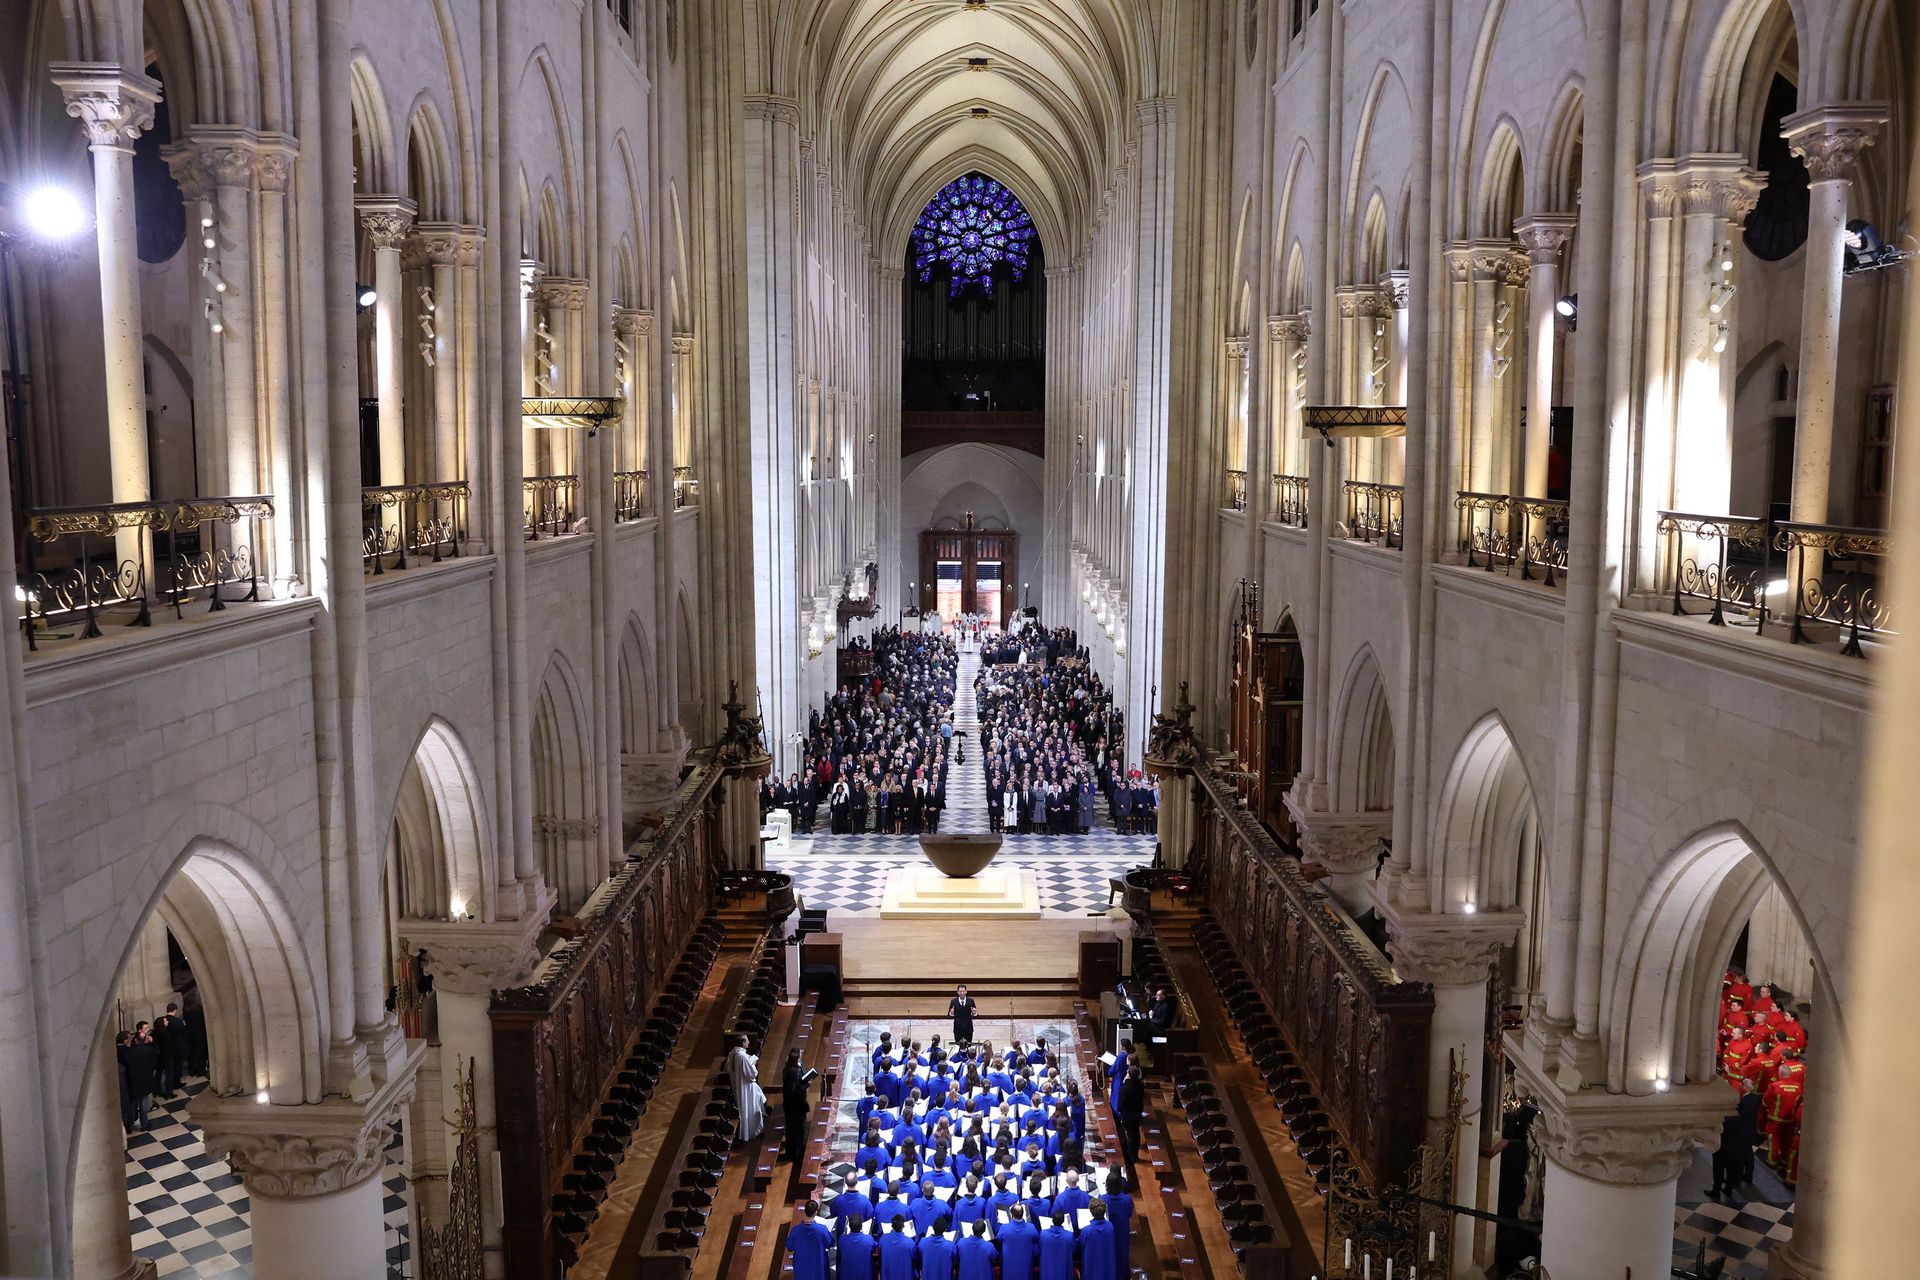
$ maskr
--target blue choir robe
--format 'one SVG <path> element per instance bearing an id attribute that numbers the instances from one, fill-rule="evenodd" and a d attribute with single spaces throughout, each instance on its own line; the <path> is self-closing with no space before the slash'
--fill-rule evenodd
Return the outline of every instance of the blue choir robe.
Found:
<path id="1" fill-rule="evenodd" d="M 963 1182 L 969 1174 L 978 1174 L 984 1178 L 990 1172 L 984 1156 L 968 1156 L 962 1151 L 957 1151 L 953 1159 L 953 1170 Z"/>
<path id="2" fill-rule="evenodd" d="M 1014 1088 L 1014 1079 L 1003 1069 L 997 1069 L 988 1073 L 986 1077 L 988 1083 L 1003 1094 L 1011 1093 Z"/>
<path id="3" fill-rule="evenodd" d="M 903 1201 L 890 1198 L 879 1202 L 875 1207 L 875 1221 L 888 1229 L 895 1219 L 904 1217 L 911 1221 L 911 1206 Z"/>
<path id="4" fill-rule="evenodd" d="M 837 1248 L 838 1269 L 837 1280 L 873 1280 L 875 1241 L 871 1233 L 864 1229 L 845 1232 L 840 1236 Z"/>
<path id="5" fill-rule="evenodd" d="M 890 1229 L 879 1239 L 880 1280 L 915 1280 L 916 1247 L 914 1239 L 903 1232 Z"/>
<path id="6" fill-rule="evenodd" d="M 1017 1191 L 1009 1189 L 995 1191 L 987 1200 L 989 1210 L 995 1217 L 996 1222 L 999 1214 L 1004 1212 L 1012 1205 L 1020 1202 L 1020 1197 Z"/>
<path id="7" fill-rule="evenodd" d="M 932 1134 L 939 1120 L 946 1119 L 951 1126 L 952 1114 L 942 1106 L 930 1106 L 922 1117 L 920 1122 L 923 1133 Z"/>
<path id="8" fill-rule="evenodd" d="M 1044 1177 L 1049 1175 L 1051 1162 L 1047 1160 L 1043 1153 L 1035 1153 L 1022 1158 L 1018 1168 L 1022 1181 L 1037 1174 Z"/>
<path id="9" fill-rule="evenodd" d="M 956 1197 L 951 1201 L 951 1215 L 956 1227 L 967 1225 L 984 1217 L 987 1212 L 987 1201 L 977 1194 L 969 1196 L 964 1194 Z"/>
<path id="10" fill-rule="evenodd" d="M 883 1058 L 891 1058 L 894 1053 L 895 1046 L 888 1043 L 877 1045 L 873 1048 L 871 1055 L 871 1061 L 874 1068 L 878 1069 L 880 1063 Z"/>
<path id="11" fill-rule="evenodd" d="M 857 1215 L 864 1223 L 873 1220 L 875 1213 L 874 1206 L 869 1198 L 855 1190 L 850 1188 L 837 1194 L 831 1202 L 829 1212 L 835 1220 L 837 1229 L 843 1230 L 850 1216 Z"/>
<path id="12" fill-rule="evenodd" d="M 1030 1219 L 1034 1219 L 1051 1216 L 1053 1211 L 1051 1198 L 1043 1196 L 1028 1196 L 1022 1203 Z"/>
<path id="13" fill-rule="evenodd" d="M 997 1103 L 997 1099 L 991 1092 L 983 1091 L 969 1100 L 966 1105 L 969 1112 L 983 1113 L 991 1110 Z"/>
<path id="14" fill-rule="evenodd" d="M 1083 1280 L 1118 1280 L 1120 1274 L 1116 1270 L 1117 1258 L 1114 1227 L 1111 1222 L 1095 1219 L 1080 1231 L 1081 1268 Z"/>
<path id="15" fill-rule="evenodd" d="M 957 1253 L 955 1243 L 938 1234 L 922 1237 L 918 1244 L 919 1256 L 920 1280 L 954 1280 Z"/>
<path id="16" fill-rule="evenodd" d="M 890 1069 L 884 1068 L 873 1075 L 873 1082 L 877 1095 L 884 1100 L 890 1108 L 898 1108 L 903 1096 L 902 1086 L 900 1077 Z"/>
<path id="17" fill-rule="evenodd" d="M 999 1228 L 998 1235 L 1002 1265 L 1002 1280 L 1033 1280 L 1039 1245 L 1039 1232 L 1031 1221 L 1022 1220 L 1018 1222 L 1010 1221 Z"/>
<path id="18" fill-rule="evenodd" d="M 1123 1280 L 1131 1274 L 1130 1265 L 1131 1221 L 1134 1211 L 1132 1197 L 1125 1191 L 1114 1189 L 1105 1196 L 1109 1220 L 1113 1225 L 1117 1260 L 1116 1275 Z"/>
<path id="19" fill-rule="evenodd" d="M 1119 1099 L 1122 1083 L 1127 1075 L 1130 1059 L 1128 1054 L 1123 1051 L 1118 1054 L 1110 1075 L 1109 1100 L 1114 1115 L 1118 1116 L 1120 1109 Z"/>
<path id="20" fill-rule="evenodd" d="M 1027 1054 L 1027 1062 L 1032 1065 L 1039 1066 L 1044 1064 L 1046 1060 L 1046 1052 L 1036 1047 Z"/>
<path id="21" fill-rule="evenodd" d="M 923 1234 L 929 1230 L 942 1218 L 948 1216 L 948 1211 L 945 1205 L 937 1199 L 925 1198 L 914 1202 L 911 1208 L 911 1217 L 916 1230 Z"/>
<path id="22" fill-rule="evenodd" d="M 872 1095 L 862 1095 L 857 1104 L 857 1130 L 864 1134 L 869 1116 L 873 1114 L 879 1103 L 879 1099 Z"/>
<path id="23" fill-rule="evenodd" d="M 959 1180 L 950 1164 L 945 1168 L 936 1168 L 930 1165 L 924 1167 L 921 1174 L 921 1181 L 932 1183 L 935 1187 L 958 1188 Z"/>
<path id="24" fill-rule="evenodd" d="M 968 1235 L 961 1240 L 957 1247 L 959 1262 L 959 1280 L 994 1280 L 995 1248 L 985 1236 Z"/>
<path id="25" fill-rule="evenodd" d="M 1091 1198 L 1083 1187 L 1076 1185 L 1071 1187 L 1063 1188 L 1054 1199 L 1054 1210 L 1057 1215 L 1067 1215 L 1086 1208 L 1091 1204 Z"/>
<path id="26" fill-rule="evenodd" d="M 791 1228 L 788 1235 L 788 1246 L 791 1256 L 795 1280 L 827 1280 L 827 1253 L 833 1242 L 832 1233 L 823 1225 L 817 1222 L 804 1221 Z"/>
<path id="27" fill-rule="evenodd" d="M 1073 1233 L 1056 1223 L 1039 1234 L 1040 1254 L 1040 1280 L 1073 1280 L 1077 1240 Z"/>
<path id="28" fill-rule="evenodd" d="M 1071 1098 L 1068 1103 L 1075 1136 L 1084 1140 L 1086 1120 L 1085 1103 L 1083 1098 Z"/>

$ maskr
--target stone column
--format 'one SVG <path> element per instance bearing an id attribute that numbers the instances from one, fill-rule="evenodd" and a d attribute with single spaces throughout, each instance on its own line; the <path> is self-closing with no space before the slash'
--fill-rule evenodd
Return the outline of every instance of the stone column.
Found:
<path id="1" fill-rule="evenodd" d="M 401 248 L 414 224 L 416 208 L 411 200 L 394 195 L 356 195 L 355 210 L 372 244 L 374 262 L 376 377 L 378 402 L 379 484 L 386 486 L 406 484 L 404 414 L 403 313 Z M 383 519 L 394 519 L 394 508 L 383 507 Z"/>
<path id="2" fill-rule="evenodd" d="M 800 612 L 810 558 L 800 495 L 811 479 L 808 454 L 814 450 L 819 380 L 805 377 L 801 367 L 800 265 L 805 257 L 798 225 L 801 202 L 816 203 L 825 172 L 815 172 L 812 142 L 798 137 L 799 106 L 792 98 L 756 94 L 748 99 L 744 140 L 747 277 L 751 283 L 746 340 L 748 383 L 755 658 L 762 712 L 777 771 L 790 771 L 796 763 L 789 737 L 804 720 L 802 685 L 804 634 Z"/>
<path id="3" fill-rule="evenodd" d="M 1456 1146 L 1453 1202 L 1473 1206 L 1481 1206 L 1479 1129 L 1486 1050 L 1488 981 L 1502 948 L 1512 944 L 1520 922 L 1519 912 L 1488 912 L 1475 915 L 1403 914 L 1388 909 L 1389 949 L 1400 977 L 1433 985 L 1434 1011 L 1430 1030 L 1427 1106 L 1429 1141 L 1444 1135 L 1450 1112 L 1451 1074 L 1456 1067 L 1463 1072 L 1463 1105 L 1454 1139 Z M 1452 1259 L 1447 1274 L 1461 1278 L 1475 1273 L 1474 1232 L 1458 1219 L 1452 1242 Z"/>
<path id="4" fill-rule="evenodd" d="M 62 91 L 68 115 L 81 121 L 92 157 L 98 262 L 100 278 L 110 495 L 114 503 L 145 501 L 151 496 L 143 360 L 143 324 L 132 167 L 133 141 L 153 124 L 161 87 L 148 78 L 111 64 L 55 63 L 49 68 L 52 81 Z M 115 552 L 120 559 L 139 561 L 142 551 L 137 529 L 119 533 Z"/>
<path id="5" fill-rule="evenodd" d="M 222 330 L 218 336 L 223 404 L 221 450 L 224 457 L 224 492 L 242 495 L 262 492 L 259 392 L 256 357 L 258 350 L 255 241 L 254 178 L 259 161 L 259 137 L 250 130 L 231 126 L 195 126 L 191 139 L 201 153 L 215 220 L 211 233 L 220 239 L 219 271 L 227 288 L 219 293 Z"/>
<path id="6" fill-rule="evenodd" d="M 114 1038 L 115 1027 L 110 1021 L 101 1031 L 86 1078 L 73 1189 L 73 1280 L 142 1280 L 157 1273 L 154 1261 L 133 1257 L 126 1171 L 126 1146 L 120 1106 Z"/>
<path id="7" fill-rule="evenodd" d="M 1673 503 L 1680 510 L 1709 513 L 1726 512 L 1731 496 L 1733 402 L 1738 330 L 1737 271 L 1742 228 L 1759 195 L 1762 180 L 1737 157 L 1697 155 L 1683 159 L 1678 170 L 1682 212 L 1677 260 L 1673 264 L 1680 290 L 1679 325 L 1677 333 L 1678 399 L 1674 429 Z M 1734 271 L 1721 266 L 1726 260 L 1734 263 Z"/>
<path id="8" fill-rule="evenodd" d="M 479 249 L 469 228 L 442 222 L 419 222 L 408 242 L 407 265 L 420 267 L 430 274 L 433 309 L 429 314 L 433 336 L 411 335 L 421 360 L 431 353 L 432 363 L 428 375 L 432 388 L 433 427 L 423 483 L 463 479 L 468 473 L 461 451 L 460 382 L 465 373 L 460 346 L 462 315 L 464 308 L 460 279 L 462 260 Z"/>
<path id="9" fill-rule="evenodd" d="M 1556 1280 L 1619 1280 L 1623 1276 L 1664 1277 L 1671 1273 L 1677 1176 L 1691 1163 L 1695 1144 L 1716 1141 L 1729 1096 L 1720 1082 L 1688 1086 L 1672 1092 L 1632 1098 L 1595 1088 L 1568 1094 L 1534 1072 L 1528 1059 L 1514 1061 L 1541 1110 L 1532 1128 L 1532 1141 L 1542 1144 L 1545 1172 L 1541 1262 Z"/>
<path id="10" fill-rule="evenodd" d="M 1389 330 L 1389 364 L 1382 399 L 1385 404 L 1404 406 L 1408 403 L 1411 271 L 1402 269 L 1388 272 L 1381 280 L 1377 298 L 1377 307 L 1387 315 Z M 1385 439 L 1379 442 L 1383 482 L 1404 485 L 1407 440 L 1403 437 L 1397 440 Z"/>
<path id="11" fill-rule="evenodd" d="M 1806 163 L 1811 180 L 1799 357 L 1791 515 L 1795 522 L 1829 523 L 1835 387 L 1841 337 L 1842 302 L 1849 195 L 1858 156 L 1874 141 L 1888 114 L 1880 105 L 1846 104 L 1811 109 L 1784 119 L 1781 130 L 1792 151 Z M 1823 558 L 1808 552 L 1801 561 L 1803 581 L 1818 581 Z"/>
<path id="12" fill-rule="evenodd" d="M 492 991 L 525 983 L 539 957 L 536 941 L 548 915 L 545 908 L 518 921 L 489 924 L 408 920 L 401 929 L 412 945 L 426 948 L 434 981 L 442 1097 L 416 1109 L 450 1120 L 459 1113 L 459 1076 L 471 1071 L 475 1101 L 475 1129 L 481 1170 L 481 1204 L 487 1277 L 505 1275 L 504 1255 L 499 1224 L 502 1209 L 495 1199 L 497 1185 L 487 1172 L 492 1169 L 498 1147 L 492 1028 L 488 1011 Z M 449 1130 L 442 1143 L 451 1151 L 452 1135 Z"/>
<path id="13" fill-rule="evenodd" d="M 619 360 L 617 394 L 626 399 L 626 411 L 618 425 L 614 464 L 617 474 L 647 470 L 646 439 L 650 415 L 643 345 L 650 330 L 651 318 L 649 313 L 627 306 L 615 306 L 613 310 L 612 325 L 618 347 L 627 353 Z M 649 485 L 643 496 L 643 504 L 650 502 L 655 493 Z M 644 735 L 650 740 L 654 726 L 643 726 Z"/>
<path id="14" fill-rule="evenodd" d="M 1499 355 L 1495 350 L 1496 308 L 1502 300 L 1502 281 L 1507 263 L 1507 242 L 1494 240 L 1472 241 L 1471 272 L 1469 284 L 1469 326 L 1464 336 L 1471 365 L 1469 400 L 1466 488 L 1479 492 L 1504 492 L 1498 470 L 1500 424 L 1496 412 L 1498 385 L 1494 368 Z"/>
<path id="15" fill-rule="evenodd" d="M 222 383 L 223 335 L 212 330 L 215 316 L 224 317 L 224 296 L 214 291 L 209 282 L 220 265 L 220 235 L 204 151 L 192 141 L 182 141 L 162 146 L 160 153 L 181 193 L 188 224 L 185 265 L 193 282 L 188 294 L 197 315 L 189 327 L 190 365 L 194 389 L 193 417 L 196 439 L 206 442 L 207 447 L 194 449 L 190 486 L 195 494 L 220 494 L 233 492 L 226 483 L 226 455 L 215 446 L 224 437 L 225 397 L 213 393 Z M 162 489 L 178 489 L 167 477 L 155 477 Z"/>
<path id="16" fill-rule="evenodd" d="M 294 464 L 293 389 L 298 372 L 290 340 L 289 301 L 295 294 L 294 275 L 289 259 L 290 223 L 289 185 L 299 146 L 292 137 L 280 134 L 262 134 L 257 141 L 256 170 L 259 189 L 257 269 L 253 277 L 259 282 L 259 298 L 253 310 L 260 335 L 260 405 L 266 421 L 261 437 L 268 452 L 262 480 L 275 495 L 276 513 L 268 529 L 272 540 L 274 595 L 280 599 L 297 598 L 308 591 L 296 551 L 296 535 L 305 524 L 306 498 L 297 482 Z"/>
<path id="17" fill-rule="evenodd" d="M 1356 920 L 1374 909 L 1372 885 L 1382 843 L 1392 837 L 1392 811 L 1340 813 L 1313 810 L 1303 798 L 1291 790 L 1284 797 L 1298 833 L 1303 862 L 1316 864 L 1328 872 L 1327 887 L 1342 907 Z"/>
<path id="18" fill-rule="evenodd" d="M 193 1121 L 203 1127 L 208 1153 L 228 1160 L 246 1186 L 250 1199 L 253 1273 L 257 1280 L 385 1280 L 387 1273 L 384 1242 L 382 1174 L 397 1118 L 412 1095 L 421 1049 L 415 1047 L 377 1092 L 362 1103 L 334 1097 L 320 1103 L 286 1106 L 258 1102 L 251 1096 L 216 1097 L 204 1092 L 191 1106 Z"/>
<path id="19" fill-rule="evenodd" d="M 1117 691 L 1115 703 L 1123 708 L 1128 736 L 1138 742 L 1154 711 L 1153 687 L 1163 683 L 1164 620 L 1172 596 L 1168 589 L 1165 558 L 1171 512 L 1169 506 L 1171 344 L 1176 285 L 1174 280 L 1177 112 L 1172 98 L 1153 98 L 1134 104 L 1139 129 L 1133 307 L 1135 322 L 1129 368 L 1132 396 L 1127 461 L 1130 489 L 1125 569 L 1109 561 L 1105 569 L 1123 572 L 1134 607 L 1120 623 L 1127 627 L 1124 697 Z"/>
<path id="20" fill-rule="evenodd" d="M 1556 304 L 1560 296 L 1559 255 L 1577 225 L 1577 215 L 1568 213 L 1536 213 L 1516 221 L 1514 230 L 1531 261 L 1527 351 L 1529 368 L 1526 404 L 1526 426 L 1522 452 L 1524 475 L 1522 496 L 1539 499 L 1547 498 L 1548 472 L 1555 369 Z"/>
<path id="21" fill-rule="evenodd" d="M 1312 328 L 1311 314 L 1309 310 L 1296 315 L 1280 317 L 1278 336 L 1281 346 L 1279 378 L 1280 402 L 1276 409 L 1280 437 L 1276 447 L 1276 468 L 1281 474 L 1303 476 L 1307 468 L 1304 455 L 1306 443 L 1302 438 L 1306 379 L 1305 371 Z M 1309 512 L 1309 520 L 1316 518 L 1316 513 Z M 1328 513 L 1318 513 L 1324 519 Z"/>

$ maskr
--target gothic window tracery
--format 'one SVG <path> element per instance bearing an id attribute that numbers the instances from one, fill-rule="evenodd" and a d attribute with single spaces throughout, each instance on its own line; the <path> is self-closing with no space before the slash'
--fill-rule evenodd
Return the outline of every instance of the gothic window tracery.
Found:
<path id="1" fill-rule="evenodd" d="M 935 271 L 943 266 L 949 271 L 949 296 L 958 297 L 972 287 L 991 297 L 996 270 L 1004 263 L 1014 281 L 1024 278 L 1034 234 L 1032 219 L 1016 196 L 1001 183 L 975 172 L 955 180 L 935 195 L 917 221 L 911 236 L 914 267 L 923 283 L 931 280 Z"/>

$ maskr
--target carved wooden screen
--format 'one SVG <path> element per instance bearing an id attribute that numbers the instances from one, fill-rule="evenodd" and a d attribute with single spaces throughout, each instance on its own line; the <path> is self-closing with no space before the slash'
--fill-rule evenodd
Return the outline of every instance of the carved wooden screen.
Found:
<path id="1" fill-rule="evenodd" d="M 678 791 L 656 836 L 633 845 L 601 910 L 583 921 L 583 933 L 544 961 L 530 985 L 494 992 L 491 1004 L 500 1149 L 511 1156 L 502 1163 L 503 1232 L 508 1275 L 534 1277 L 556 1276 L 550 1205 L 660 990 L 710 903 L 719 829 L 717 808 L 722 769 L 710 765 L 694 771 Z"/>
<path id="2" fill-rule="evenodd" d="M 1290 846 L 1297 844 L 1297 834 L 1284 798 L 1301 767 L 1304 702 L 1304 665 L 1300 642 L 1290 615 L 1282 619 L 1279 632 L 1261 636 L 1259 646 L 1261 673 L 1261 742 L 1258 815 Z"/>
<path id="3" fill-rule="evenodd" d="M 1200 823 L 1198 864 L 1211 910 L 1268 1005 L 1341 1140 L 1371 1186 L 1404 1182 L 1424 1135 L 1428 1047 L 1433 1000 L 1427 984 L 1398 982 L 1386 961 L 1299 871 L 1298 865 L 1237 802 L 1234 788 L 1202 767 L 1195 774 Z"/>

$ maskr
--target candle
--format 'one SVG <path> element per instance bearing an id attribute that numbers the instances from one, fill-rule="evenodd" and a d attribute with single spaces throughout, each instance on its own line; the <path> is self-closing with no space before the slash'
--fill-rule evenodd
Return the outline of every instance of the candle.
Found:
<path id="1" fill-rule="evenodd" d="M 1363 1254 L 1362 1261 L 1362 1274 L 1363 1280 L 1371 1280 L 1371 1259 L 1370 1254 Z"/>
<path id="2" fill-rule="evenodd" d="M 1385 1267 L 1385 1280 L 1392 1280 L 1393 1274 L 1394 1261 L 1391 1257 L 1387 1257 Z"/>
<path id="3" fill-rule="evenodd" d="M 1430 1230 L 1428 1245 L 1428 1259 L 1430 1263 L 1436 1260 L 1436 1243 L 1437 1233 Z"/>
<path id="4" fill-rule="evenodd" d="M 1352 1241 L 1350 1237 L 1344 1241 L 1344 1260 L 1343 1271 L 1351 1273 L 1353 1259 Z"/>

